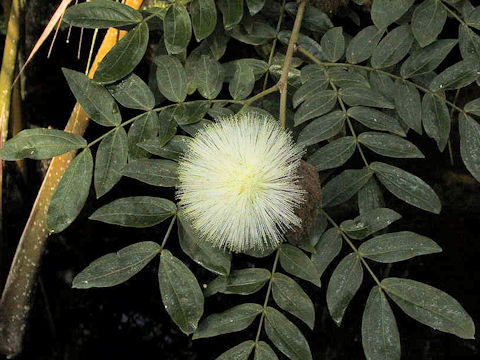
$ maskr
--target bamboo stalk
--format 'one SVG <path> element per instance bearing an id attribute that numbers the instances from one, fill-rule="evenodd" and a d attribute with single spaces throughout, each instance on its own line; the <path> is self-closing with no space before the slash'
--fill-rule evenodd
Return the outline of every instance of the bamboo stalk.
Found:
<path id="1" fill-rule="evenodd" d="M 51 199 L 63 174 L 68 167 L 76 152 L 71 152 L 66 154 L 53 158 L 49 167 L 34 204 L 31 213 L 19 242 L 0 303 L 0 352 L 10 357 L 18 355 L 21 351 L 22 342 L 31 303 L 32 293 L 36 278 L 36 274 L 48 234 L 46 226 L 46 216 Z M 77 102 L 64 130 L 77 134 L 82 135 L 87 127 L 89 118 Z M 108 52 L 116 43 L 118 31 L 110 28 L 105 36 L 88 76 L 93 77 L 99 63 Z M 125 4 L 138 9 L 141 5 L 143 0 L 127 0 Z"/>
<path id="2" fill-rule="evenodd" d="M 21 131 L 24 129 L 24 121 L 22 115 L 22 94 L 21 85 L 19 81 L 14 85 L 13 90 L 11 104 L 11 119 L 10 121 L 11 125 L 10 129 L 12 137 L 17 135 Z M 24 160 L 17 160 L 16 162 L 20 172 L 22 175 L 24 180 L 26 180 L 26 169 Z"/>
<path id="3" fill-rule="evenodd" d="M 12 0 L 11 5 L 6 7 L 5 11 L 8 11 L 8 20 L 7 31 L 2 62 L 2 67 L 0 73 L 0 150 L 4 146 L 8 133 L 9 122 L 11 102 L 12 84 L 14 77 L 16 63 L 18 51 L 18 44 L 20 33 L 20 13 L 21 7 L 20 0 Z M 3 174 L 4 162 L 0 158 L 0 232 L 3 232 Z M 8 4 L 5 0 L 3 4 Z"/>

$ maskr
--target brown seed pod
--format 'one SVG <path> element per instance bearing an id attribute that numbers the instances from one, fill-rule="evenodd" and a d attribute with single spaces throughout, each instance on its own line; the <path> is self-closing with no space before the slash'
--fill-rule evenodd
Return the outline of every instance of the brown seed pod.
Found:
<path id="1" fill-rule="evenodd" d="M 300 178 L 300 185 L 305 191 L 305 203 L 296 209 L 295 214 L 302 220 L 302 227 L 296 227 L 285 234 L 286 239 L 291 243 L 295 245 L 301 245 L 306 242 L 312 229 L 318 215 L 321 198 L 321 186 L 318 173 L 314 166 L 302 161 L 298 169 L 298 174 Z"/>

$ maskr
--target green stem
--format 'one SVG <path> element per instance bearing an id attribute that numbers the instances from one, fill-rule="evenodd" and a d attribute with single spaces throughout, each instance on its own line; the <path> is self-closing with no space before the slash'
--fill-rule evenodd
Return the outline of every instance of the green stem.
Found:
<path id="1" fill-rule="evenodd" d="M 359 142 L 357 136 L 347 112 L 346 106 L 340 96 L 338 96 L 338 89 L 334 82 L 335 81 L 329 80 L 330 85 L 335 92 L 337 93 L 337 97 L 338 101 L 346 119 L 348 126 L 352 135 L 355 139 L 356 146 L 358 150 L 365 165 L 368 167 L 369 165 L 360 143 Z"/>
<path id="2" fill-rule="evenodd" d="M 441 4 L 448 13 L 463 25 L 468 26 L 468 24 L 459 16 L 445 4 L 444 5 L 443 1 L 440 1 Z"/>
<path id="3" fill-rule="evenodd" d="M 161 252 L 163 249 L 169 237 L 174 224 L 176 220 L 176 216 L 175 214 L 172 218 L 166 233 L 160 246 L 160 248 L 159 252 Z"/>
<path id="4" fill-rule="evenodd" d="M 306 7 L 308 0 L 299 0 L 298 4 L 298 8 L 290 38 L 282 70 L 281 76 L 278 82 L 278 86 L 280 91 L 280 99 L 279 122 L 281 127 L 284 128 L 286 127 L 286 113 L 287 103 L 288 81 L 288 75 L 290 70 L 293 54 L 297 43 L 303 17 Z"/>
<path id="5" fill-rule="evenodd" d="M 279 17 L 276 28 L 276 35 L 271 48 L 267 65 L 267 72 L 266 72 L 264 81 L 262 89 L 265 90 L 267 86 L 269 75 L 270 68 L 273 62 L 274 55 L 278 41 L 278 34 L 280 31 L 283 20 L 284 13 L 285 9 L 286 0 L 283 0 L 280 12 Z"/>
<path id="6" fill-rule="evenodd" d="M 166 10 L 162 8 L 162 9 L 159 10 L 155 12 L 153 12 L 148 16 L 143 19 L 142 22 L 146 22 L 145 23 L 152 18 L 156 16 L 161 14 L 161 13 L 165 11 Z"/>
<path id="7" fill-rule="evenodd" d="M 336 229 L 342 236 L 343 238 L 360 259 L 362 263 L 370 274 L 379 287 L 383 287 L 382 286 L 380 281 L 366 261 L 348 236 L 334 220 L 328 215 L 324 209 L 321 209 L 321 211 L 327 219 Z"/>
<path id="8" fill-rule="evenodd" d="M 142 117 L 145 113 L 136 116 L 126 121 L 111 129 L 88 144 L 85 148 L 89 148 L 99 142 L 112 133 L 118 128 L 123 127 L 132 123 Z M 249 101 L 255 98 L 252 102 L 258 99 L 275 90 L 276 89 L 272 90 L 274 87 L 267 89 L 267 91 L 259 94 L 249 99 L 245 100 L 217 99 L 215 100 L 204 100 L 212 103 L 230 103 L 245 104 Z M 150 110 L 149 112 L 159 112 L 165 109 L 179 105 L 178 103 L 174 103 L 161 107 Z M 195 101 L 185 102 L 182 104 L 188 104 L 199 101 L 195 100 Z"/>
<path id="9" fill-rule="evenodd" d="M 249 106 L 256 101 L 262 98 L 271 93 L 275 92 L 279 90 L 278 84 L 276 84 L 271 87 L 267 89 L 244 101 L 243 102 L 244 105 L 243 106 L 240 111 L 241 112 L 245 110 L 245 108 Z"/>
<path id="10" fill-rule="evenodd" d="M 298 51 L 299 51 L 315 63 L 321 66 L 328 67 L 349 67 L 361 69 L 369 71 L 375 71 L 390 77 L 394 79 L 403 81 L 415 87 L 425 93 L 428 93 L 439 98 L 452 108 L 459 112 L 463 114 L 467 114 L 464 110 L 453 103 L 447 100 L 442 96 L 438 93 L 415 83 L 409 80 L 405 79 L 400 76 L 392 74 L 388 72 L 368 66 L 355 64 L 345 63 L 335 63 L 323 62 L 318 59 L 312 54 L 308 51 L 298 46 Z"/>
<path id="11" fill-rule="evenodd" d="M 255 347 L 258 346 L 258 342 L 260 337 L 261 331 L 264 321 L 265 315 L 269 300 L 271 292 L 273 282 L 274 274 L 275 274 L 278 263 L 280 251 L 280 249 L 277 249 L 274 261 L 271 272 L 271 277 L 269 281 L 265 298 L 263 306 L 263 310 L 259 323 L 255 340 Z"/>
<path id="12" fill-rule="evenodd" d="M 453 151 L 450 136 L 447 143 L 449 155 L 451 166 L 455 166 L 454 165 Z M 457 89 L 453 102 L 455 104 L 457 104 L 457 101 L 460 93 L 460 89 Z M 455 109 L 451 107 L 450 118 L 453 122 L 453 117 Z"/>

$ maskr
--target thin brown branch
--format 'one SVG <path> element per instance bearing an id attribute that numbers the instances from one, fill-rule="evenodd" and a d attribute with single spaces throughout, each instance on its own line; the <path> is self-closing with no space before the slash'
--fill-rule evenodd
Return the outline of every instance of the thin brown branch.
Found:
<path id="1" fill-rule="evenodd" d="M 290 70 L 292 59 L 298 39 L 301 26 L 307 3 L 308 0 L 299 0 L 297 12 L 294 24 L 289 41 L 288 47 L 286 53 L 281 76 L 278 82 L 278 86 L 280 93 L 280 100 L 279 121 L 282 128 L 286 128 L 286 114 L 287 104 L 288 82 L 288 77 Z"/>

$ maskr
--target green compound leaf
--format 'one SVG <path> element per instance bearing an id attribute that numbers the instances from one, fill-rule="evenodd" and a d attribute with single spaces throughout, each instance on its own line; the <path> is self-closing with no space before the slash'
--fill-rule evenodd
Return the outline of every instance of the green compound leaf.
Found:
<path id="1" fill-rule="evenodd" d="M 144 196 L 135 196 L 131 197 L 121 198 L 101 207 L 92 214 L 88 219 L 99 221 L 106 223 L 128 227 L 132 227 L 141 228 L 154 226 L 173 216 L 177 211 L 177 206 L 171 201 L 163 198 Z"/>
<path id="2" fill-rule="evenodd" d="M 210 56 L 206 55 L 202 55 L 196 63 L 195 82 L 197 88 L 199 93 L 206 99 L 215 99 L 218 95 L 222 89 L 223 83 L 225 77 L 225 73 L 223 68 L 217 60 Z"/>
<path id="3" fill-rule="evenodd" d="M 422 105 L 419 91 L 415 86 L 403 81 L 397 80 L 394 85 L 394 96 L 395 108 L 398 114 L 408 127 L 412 129 L 419 134 L 422 134 Z"/>
<path id="4" fill-rule="evenodd" d="M 412 17 L 412 31 L 416 39 L 422 48 L 434 42 L 442 30 L 447 18 L 447 12 L 440 0 L 426 0 L 416 7 Z"/>
<path id="5" fill-rule="evenodd" d="M 392 278 L 382 280 L 381 285 L 393 301 L 408 315 L 420 322 L 437 330 L 453 334 L 461 338 L 468 339 L 473 339 L 475 332 L 475 326 L 472 319 L 458 302 L 449 295 L 440 290 L 428 285 L 410 279 Z"/>
<path id="6" fill-rule="evenodd" d="M 480 8 L 477 6 L 474 10 L 470 11 L 465 17 L 465 21 L 468 25 L 469 26 L 476 28 L 478 30 L 480 30 Z"/>
<path id="7" fill-rule="evenodd" d="M 480 36 L 478 35 L 471 29 L 467 26 L 460 24 L 459 27 L 459 46 L 462 57 L 466 60 L 470 60 L 479 61 L 480 57 Z"/>
<path id="8" fill-rule="evenodd" d="M 322 72 L 317 76 L 309 78 L 303 84 L 293 95 L 292 102 L 295 109 L 297 107 L 306 100 L 308 100 L 313 97 L 316 97 L 319 91 L 325 90 L 327 87 L 329 82 L 324 73 Z M 302 71 L 302 76 L 306 77 L 305 72 L 305 67 Z"/>
<path id="9" fill-rule="evenodd" d="M 316 95 L 311 97 L 302 103 L 295 113 L 294 119 L 295 127 L 309 120 L 326 114 L 332 110 L 335 105 L 337 101 L 337 95 L 334 91 L 330 90 L 320 90 Z"/>
<path id="10" fill-rule="evenodd" d="M 372 66 L 375 68 L 385 68 L 396 64 L 402 60 L 408 53 L 412 45 L 414 39 L 409 25 L 401 25 L 391 31 L 384 37 L 373 51 L 371 59 Z"/>
<path id="11" fill-rule="evenodd" d="M 252 16 L 258 13 L 264 7 L 265 1 L 266 0 L 248 0 L 246 1 L 249 11 L 250 15 L 252 15 Z"/>
<path id="12" fill-rule="evenodd" d="M 331 20 L 327 14 L 315 6 L 307 4 L 302 22 L 302 28 L 317 32 L 323 33 L 334 26 Z M 285 10 L 294 17 L 297 12 L 297 4 L 294 2 L 288 2 L 285 6 Z"/>
<path id="13" fill-rule="evenodd" d="M 350 136 L 346 136 L 333 141 L 319 149 L 309 157 L 307 161 L 315 167 L 319 171 L 339 167 L 349 160 L 354 153 L 356 148 L 356 142 L 354 137 Z"/>
<path id="14" fill-rule="evenodd" d="M 108 52 L 100 63 L 94 77 L 94 81 L 101 84 L 109 84 L 123 78 L 132 72 L 142 59 L 145 54 L 148 45 L 149 37 L 149 30 L 146 23 L 142 22 L 129 32 Z"/>
<path id="15" fill-rule="evenodd" d="M 480 62 L 476 59 L 468 59 L 459 62 L 449 67 L 435 77 L 430 83 L 429 88 L 434 91 L 440 91 L 458 89 L 468 86 L 478 78 L 478 72 L 480 68 Z"/>
<path id="16" fill-rule="evenodd" d="M 176 162 L 168 160 L 140 159 L 131 162 L 123 168 L 122 175 L 133 178 L 151 185 L 165 187 L 172 187 L 176 186 L 178 181 L 177 172 L 178 166 Z"/>
<path id="17" fill-rule="evenodd" d="M 400 231 L 402 232 L 391 233 L 377 236 L 361 244 L 359 248 L 359 251 L 361 255 L 375 261 L 386 263 L 391 263 L 406 260 L 417 256 L 437 253 L 442 251 L 440 247 L 432 240 L 428 238 L 409 231 Z"/>
<path id="18" fill-rule="evenodd" d="M 201 288 L 192 272 L 188 268 L 185 264 L 175 257 L 167 250 L 162 250 L 158 276 L 161 295 L 164 306 L 171 318 L 180 329 L 183 332 L 187 335 L 191 334 L 197 330 L 199 320 L 202 316 L 204 308 L 204 299 Z"/>
<path id="19" fill-rule="evenodd" d="M 190 5 L 190 14 L 194 32 L 197 42 L 201 41 L 211 35 L 215 29 L 217 21 L 217 12 L 215 2 L 214 0 L 193 0 Z"/>
<path id="20" fill-rule="evenodd" d="M 254 87 L 255 81 L 255 76 L 253 71 L 246 63 L 238 62 L 237 63 L 233 78 L 230 82 L 229 87 L 229 91 L 233 99 L 238 100 L 244 99 L 249 96 L 252 91 Z"/>
<path id="21" fill-rule="evenodd" d="M 331 228 L 324 233 L 321 237 L 318 243 L 315 247 L 315 252 L 312 254 L 311 259 L 317 269 L 317 271 L 321 276 L 325 270 L 329 265 L 339 254 L 342 247 L 342 238 L 340 233 L 336 228 Z"/>
<path id="22" fill-rule="evenodd" d="M 222 293 L 225 291 L 226 285 L 226 276 L 218 276 L 207 284 L 203 285 L 204 289 L 203 294 L 204 292 L 204 297 L 208 297 L 216 294 L 220 292 Z"/>
<path id="23" fill-rule="evenodd" d="M 137 24 L 143 20 L 141 13 L 131 7 L 118 2 L 107 0 L 95 0 L 97 1 L 83 3 L 70 7 L 66 11 L 63 20 L 68 24 L 74 26 L 93 29 L 100 28 L 120 27 Z"/>
<path id="24" fill-rule="evenodd" d="M 401 76 L 406 79 L 410 77 L 425 74 L 435 70 L 446 57 L 458 42 L 458 39 L 441 39 L 427 46 L 412 53 L 403 63 L 400 70 Z"/>
<path id="25" fill-rule="evenodd" d="M 315 319 L 315 313 L 314 306 L 311 300 L 298 283 L 289 277 L 280 273 L 275 273 L 273 277 L 272 295 L 275 301 L 280 308 L 294 315 L 303 321 L 313 330 Z"/>
<path id="26" fill-rule="evenodd" d="M 161 143 L 165 144 L 176 134 L 177 128 L 177 124 L 174 118 L 176 108 L 172 107 L 173 108 L 168 108 L 161 111 L 158 115 L 158 136 L 162 139 Z"/>
<path id="27" fill-rule="evenodd" d="M 333 67 L 327 70 L 329 80 L 333 81 L 337 86 L 341 88 L 353 87 L 360 88 L 358 87 L 364 88 L 362 87 L 371 88 L 367 78 L 358 69 L 352 68 L 347 70 L 336 67 Z"/>
<path id="28" fill-rule="evenodd" d="M 193 137 L 201 129 L 212 124 L 214 122 L 213 121 L 205 119 L 203 119 L 198 122 L 191 124 L 184 125 L 180 125 L 181 129 Z"/>
<path id="29" fill-rule="evenodd" d="M 87 146 L 86 140 L 81 136 L 60 130 L 39 128 L 37 129 L 27 129 L 20 132 L 14 137 L 6 142 L 4 146 L 0 151 L 0 158 L 9 161 L 27 158 L 38 160 L 48 159 L 61 154 Z"/>
<path id="30" fill-rule="evenodd" d="M 91 119 L 100 125 L 105 126 L 118 126 L 121 122 L 121 115 L 117 104 L 111 94 L 105 88 L 91 80 L 83 73 L 68 69 L 62 68 L 63 73 L 73 94 L 78 102 L 81 104 L 83 109 Z"/>
<path id="31" fill-rule="evenodd" d="M 162 55 L 155 58 L 155 64 L 157 65 L 156 78 L 159 89 L 164 97 L 173 102 L 183 102 L 187 95 L 187 76 L 184 68 L 178 59 L 174 56 Z"/>
<path id="32" fill-rule="evenodd" d="M 241 22 L 243 15 L 243 0 L 219 0 L 218 5 L 222 13 L 223 17 L 223 21 L 225 29 L 228 30 L 232 29 L 236 25 L 237 25 Z"/>
<path id="33" fill-rule="evenodd" d="M 221 292 L 228 294 L 250 295 L 260 290 L 271 277 L 271 273 L 267 270 L 262 268 L 248 268 L 244 269 L 231 271 L 229 276 L 226 278 L 225 287 Z"/>
<path id="34" fill-rule="evenodd" d="M 311 253 L 315 252 L 315 247 L 319 240 L 322 235 L 327 228 L 328 224 L 327 219 L 320 211 L 315 218 L 315 220 L 312 225 L 312 227 L 308 234 L 304 237 L 298 246 L 304 250 Z"/>
<path id="35" fill-rule="evenodd" d="M 340 27 L 336 27 L 328 30 L 324 35 L 321 40 L 321 46 L 325 56 L 326 56 L 327 60 L 331 62 L 335 62 L 339 60 L 343 55 L 345 50 L 345 39 L 343 35 L 343 29 Z"/>
<path id="36" fill-rule="evenodd" d="M 257 316 L 263 311 L 263 307 L 261 305 L 253 303 L 247 303 L 235 306 L 223 312 L 210 315 L 201 322 L 193 335 L 193 340 L 202 338 L 206 338 L 241 331 L 250 326 Z"/>
<path id="37" fill-rule="evenodd" d="M 330 279 L 327 290 L 327 305 L 332 318 L 339 327 L 340 325 L 346 309 L 352 299 L 358 290 L 363 280 L 363 270 L 360 258 L 355 253 L 351 253 L 344 257 L 335 269 Z"/>
<path id="38" fill-rule="evenodd" d="M 192 32 L 192 26 L 189 14 L 185 6 L 178 2 L 174 2 L 168 9 L 163 22 L 164 38 L 165 46 L 169 54 L 178 54 L 185 50 L 191 38 Z"/>
<path id="39" fill-rule="evenodd" d="M 216 274 L 226 276 L 230 273 L 231 261 L 231 254 L 226 253 L 223 249 L 216 248 L 204 239 L 201 239 L 197 237 L 191 225 L 180 213 L 178 219 L 179 219 L 178 226 L 178 232 L 179 242 L 182 249 L 192 260 L 206 269 Z"/>
<path id="40" fill-rule="evenodd" d="M 401 354 L 401 350 L 400 339 L 396 321 L 390 306 L 384 294 L 378 286 L 374 286 L 371 291 L 366 303 L 362 319 L 362 342 L 365 355 L 368 360 L 400 360 Z"/>
<path id="41" fill-rule="evenodd" d="M 130 161 L 138 159 L 147 158 L 151 155 L 137 145 L 157 136 L 159 129 L 159 118 L 156 112 L 146 112 L 136 119 L 134 123 L 130 127 L 128 134 L 128 156 Z M 160 138 L 166 142 L 169 140 L 164 137 Z M 176 131 L 176 126 L 173 130 Z"/>
<path id="42" fill-rule="evenodd" d="M 187 125 L 195 123 L 201 121 L 208 111 L 211 105 L 209 101 L 202 100 L 198 100 L 192 102 L 180 104 L 176 106 L 174 111 L 173 116 L 178 125 Z"/>
<path id="43" fill-rule="evenodd" d="M 279 258 L 282 268 L 287 272 L 302 279 L 309 281 L 319 287 L 321 286 L 320 277 L 314 264 L 303 251 L 291 245 L 287 244 L 282 244 L 280 248 L 279 247 L 280 254 Z"/>
<path id="44" fill-rule="evenodd" d="M 248 360 L 249 357 L 256 343 L 252 340 L 248 340 L 232 348 L 215 359 L 218 360 Z"/>
<path id="45" fill-rule="evenodd" d="M 93 158 L 90 149 L 88 148 L 77 155 L 73 160 L 61 179 L 56 191 L 53 196 L 48 209 L 47 218 L 47 227 L 51 233 L 57 233 L 62 231 L 68 227 L 75 219 L 82 209 L 87 199 L 89 193 L 93 172 Z"/>
<path id="46" fill-rule="evenodd" d="M 255 348 L 255 353 L 254 360 L 278 360 L 278 358 L 273 349 L 267 343 L 263 341 L 259 341 L 257 346 Z"/>
<path id="47" fill-rule="evenodd" d="M 459 118 L 460 144 L 460 149 L 462 160 L 467 168 L 477 181 L 480 181 L 480 159 L 478 155 L 480 151 L 480 125 L 473 119 L 471 117 L 460 114 Z"/>
<path id="48" fill-rule="evenodd" d="M 385 31 L 380 30 L 375 26 L 372 25 L 364 28 L 351 40 L 347 48 L 346 53 L 346 57 L 348 62 L 354 64 L 362 62 L 370 58 L 372 54 L 374 49 L 382 37 Z"/>
<path id="49" fill-rule="evenodd" d="M 427 135 L 435 140 L 440 151 L 443 151 L 447 145 L 450 133 L 451 123 L 450 116 L 447 105 L 442 99 L 432 94 L 425 94 L 422 101 L 422 118 L 423 126 Z"/>
<path id="50" fill-rule="evenodd" d="M 188 136 L 176 135 L 163 146 L 163 139 L 159 137 L 152 138 L 142 143 L 138 144 L 139 147 L 147 151 L 152 154 L 171 160 L 178 161 L 183 154 L 188 148 L 188 143 L 193 139 Z"/>
<path id="51" fill-rule="evenodd" d="M 441 210 L 441 201 L 431 187 L 418 177 L 397 167 L 383 163 L 377 162 L 373 162 L 370 166 L 382 184 L 395 196 L 411 205 L 415 206 L 421 209 L 438 214 Z"/>
<path id="52" fill-rule="evenodd" d="M 306 147 L 331 138 L 336 135 L 342 130 L 345 119 L 345 114 L 341 111 L 335 111 L 325 115 L 324 115 L 314 120 L 309 124 L 303 128 L 301 132 L 299 133 L 297 141 L 299 145 Z"/>
<path id="53" fill-rule="evenodd" d="M 338 94 L 345 103 L 350 106 L 357 106 L 357 105 L 382 108 L 393 109 L 394 105 L 390 101 L 380 94 L 373 90 L 369 88 L 360 86 L 351 86 L 353 87 L 341 88 L 338 93 Z"/>
<path id="54" fill-rule="evenodd" d="M 480 98 L 478 98 L 476 99 L 471 101 L 466 104 L 464 108 L 465 112 L 476 115 L 480 116 Z"/>
<path id="55" fill-rule="evenodd" d="M 374 0 L 372 5 L 371 14 L 372 20 L 376 26 L 380 29 L 384 29 L 397 20 L 404 14 L 406 13 L 416 0 L 404 0 L 400 1 L 394 0 Z"/>
<path id="56" fill-rule="evenodd" d="M 347 201 L 357 193 L 368 181 L 373 176 L 373 172 L 367 168 L 355 169 L 344 170 L 342 173 L 331 180 L 323 187 L 323 197 L 322 202 L 324 207 L 330 207 L 335 206 Z"/>
<path id="57" fill-rule="evenodd" d="M 372 88 L 373 89 L 381 94 L 391 101 L 394 101 L 395 95 L 395 87 L 393 79 L 386 74 L 388 74 L 381 71 L 371 71 L 369 75 L 369 81 Z"/>
<path id="58" fill-rule="evenodd" d="M 371 129 L 376 130 L 383 131 L 387 131 L 397 135 L 404 136 L 406 135 L 404 130 L 397 119 L 382 112 L 376 109 L 360 106 L 355 106 L 348 109 L 347 114 L 350 117 L 356 120 L 365 126 Z"/>
<path id="59" fill-rule="evenodd" d="M 358 193 L 358 205 L 359 211 L 361 215 L 367 213 L 372 210 L 384 207 L 384 203 L 383 194 L 377 181 L 373 176 L 367 183 L 366 185 L 362 187 Z"/>
<path id="60" fill-rule="evenodd" d="M 259 80 L 262 76 L 262 75 L 266 73 L 268 69 L 268 64 L 264 61 L 258 59 L 252 58 L 243 58 L 245 59 L 240 59 L 232 61 L 222 64 L 224 70 L 225 76 L 225 82 L 229 82 L 232 80 L 236 70 L 239 64 L 243 66 L 246 66 L 251 68 L 255 76 L 255 80 Z"/>
<path id="61" fill-rule="evenodd" d="M 97 287 L 111 287 L 123 283 L 142 270 L 160 251 L 160 247 L 157 243 L 148 241 L 131 244 L 115 253 L 110 253 L 101 257 L 93 262 L 73 279 L 72 288 L 85 289 Z"/>
<path id="62" fill-rule="evenodd" d="M 155 105 L 155 98 L 153 93 L 145 82 L 138 76 L 133 73 L 117 83 L 112 84 L 107 87 L 108 90 L 116 100 L 123 106 L 127 108 L 143 110 L 151 110 Z"/>
<path id="63" fill-rule="evenodd" d="M 127 163 L 128 153 L 127 135 L 123 127 L 118 127 L 118 128 L 102 140 L 98 148 L 96 156 L 94 178 L 94 185 L 97 198 L 101 197 L 113 188 L 120 180 L 122 176 L 121 172 L 123 168 Z"/>
<path id="64" fill-rule="evenodd" d="M 352 220 L 347 220 L 341 223 L 341 227 L 351 238 L 358 239 L 363 239 L 370 235 L 375 233 L 387 227 L 394 222 L 400 219 L 402 216 L 393 210 L 386 208 L 375 208 L 363 212 L 359 216 Z"/>
<path id="65" fill-rule="evenodd" d="M 396 158 L 425 158 L 422 153 L 414 144 L 407 140 L 395 135 L 376 132 L 364 132 L 358 136 L 358 141 L 376 153 L 385 156 Z"/>
<path id="66" fill-rule="evenodd" d="M 312 360 L 312 357 L 308 343 L 301 331 L 281 313 L 277 310 L 271 307 L 267 307 L 265 319 L 265 330 L 268 337 L 277 348 L 291 360 Z"/>

